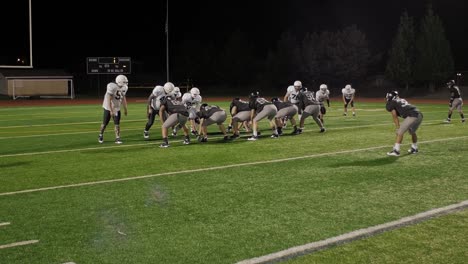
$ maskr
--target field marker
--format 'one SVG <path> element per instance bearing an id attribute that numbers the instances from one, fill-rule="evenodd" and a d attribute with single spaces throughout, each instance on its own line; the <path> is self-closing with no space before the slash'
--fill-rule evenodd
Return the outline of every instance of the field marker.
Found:
<path id="1" fill-rule="evenodd" d="M 3 249 L 13 247 L 27 245 L 37 243 L 40 241 L 38 240 L 30 240 L 28 241 L 24 241 L 12 243 L 10 244 L 0 245 L 0 249 Z"/>
<path id="2" fill-rule="evenodd" d="M 138 176 L 116 179 L 96 181 L 73 184 L 53 186 L 34 189 L 29 189 L 17 191 L 0 193 L 0 196 L 7 196 L 26 193 L 40 192 L 44 191 L 77 187 L 119 182 L 121 182 L 165 176 L 207 171 L 218 170 L 241 167 L 259 165 L 289 161 L 320 157 L 351 153 L 374 150 L 391 147 L 388 145 L 381 145 L 383 146 L 378 146 L 359 149 L 345 150 L 334 152 L 322 153 L 309 155 L 294 157 L 252 162 L 242 163 L 227 165 L 194 169 L 178 171 L 166 172 L 154 174 Z M 420 141 L 419 144 L 423 144 L 446 141 L 464 139 L 468 138 L 468 136 L 449 138 L 426 141 Z"/>
<path id="3" fill-rule="evenodd" d="M 356 240 L 377 235 L 384 232 L 415 224 L 437 216 L 445 215 L 468 208 L 468 200 L 455 204 L 453 204 L 445 207 L 433 209 L 428 211 L 411 216 L 402 218 L 398 220 L 374 226 L 353 231 L 348 233 L 323 240 L 306 244 L 304 245 L 294 247 L 274 253 L 263 256 L 237 262 L 237 264 L 247 264 L 270 263 L 278 262 L 324 249 L 337 245 L 348 243 Z"/>
<path id="4" fill-rule="evenodd" d="M 0 226 L 3 226 L 10 225 L 10 222 L 3 222 L 5 223 L 0 223 Z"/>

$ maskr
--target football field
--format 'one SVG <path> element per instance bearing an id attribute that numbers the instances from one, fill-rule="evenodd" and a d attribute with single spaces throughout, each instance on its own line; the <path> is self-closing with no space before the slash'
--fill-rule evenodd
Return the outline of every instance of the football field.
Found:
<path id="1" fill-rule="evenodd" d="M 388 157 L 385 153 L 391 150 L 395 139 L 395 126 L 383 102 L 357 102 L 357 116 L 343 116 L 342 102 L 333 102 L 325 117 L 326 132 L 322 133 L 310 117 L 301 135 L 290 135 L 292 128 L 289 123 L 280 139 L 271 139 L 267 120 L 260 121 L 262 135 L 258 141 L 247 141 L 249 133 L 241 132 L 241 138 L 226 143 L 215 125 L 210 126 L 208 142 L 199 144 L 194 136 L 190 145 L 184 145 L 182 131 L 175 137 L 169 137 L 170 148 L 158 148 L 161 142 L 161 125 L 158 118 L 150 131 L 150 140 L 143 139 L 146 104 L 137 102 L 129 103 L 129 115 L 121 117 L 122 145 L 115 144 L 112 120 L 107 128 L 102 145 L 97 142 L 102 116 L 101 104 L 83 105 L 9 107 L 0 107 L 0 263 L 218 263 L 252 262 L 256 258 L 360 230 L 396 221 L 432 210 L 462 203 L 468 200 L 468 124 L 462 124 L 458 113 L 454 113 L 450 124 L 443 123 L 448 111 L 446 104 L 415 103 L 425 116 L 418 132 L 420 153 L 413 155 L 407 154 L 411 137 L 405 133 L 401 157 Z M 468 211 L 462 207 L 437 217 L 428 216 L 423 221 L 352 239 L 343 244 L 327 246 L 318 251 L 310 249 L 306 255 L 290 258 L 303 253 L 294 253 L 281 259 L 289 263 L 466 263 L 468 257 Z M 212 102 L 229 110 L 229 101 Z"/>

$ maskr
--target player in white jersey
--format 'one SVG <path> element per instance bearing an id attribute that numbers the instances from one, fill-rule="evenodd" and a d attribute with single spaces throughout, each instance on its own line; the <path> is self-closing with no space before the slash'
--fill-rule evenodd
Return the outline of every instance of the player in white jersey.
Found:
<path id="1" fill-rule="evenodd" d="M 197 114 L 200 108 L 200 107 L 202 100 L 199 89 L 195 87 L 193 87 L 190 91 L 189 93 L 184 93 L 182 96 L 182 102 L 186 107 L 189 113 L 189 118 L 188 118 L 191 124 L 191 133 L 196 136 L 200 135 L 199 134 L 197 130 L 197 126 L 196 123 L 197 123 L 199 119 Z M 177 136 L 177 132 L 180 128 L 180 126 L 176 126 L 173 130 L 172 136 Z"/>
<path id="2" fill-rule="evenodd" d="M 352 113 L 354 117 L 355 115 L 354 99 L 355 97 L 355 89 L 350 86 L 352 85 L 348 84 L 342 90 L 342 97 L 344 105 L 344 111 L 343 115 L 346 116 L 347 116 L 348 105 L 350 105 L 352 109 Z"/>
<path id="3" fill-rule="evenodd" d="M 287 91 L 283 99 L 284 102 L 289 102 L 297 106 L 298 106 L 299 103 L 298 96 L 302 87 L 302 82 L 298 80 L 297 79 L 292 86 L 288 86 Z M 287 116 L 287 117 L 283 119 L 283 125 L 284 129 L 286 127 L 286 123 L 288 119 L 291 119 L 291 123 L 294 127 L 295 123 L 295 119 L 294 121 L 292 120 L 294 117 Z M 299 120 L 301 117 L 301 111 L 299 111 L 298 114 Z"/>
<path id="4" fill-rule="evenodd" d="M 145 139 L 149 139 L 149 129 L 151 128 L 154 123 L 155 117 L 158 116 L 160 107 L 160 102 L 161 97 L 165 96 L 169 96 L 173 94 L 174 90 L 174 86 L 171 82 L 167 82 L 162 86 L 157 85 L 149 96 L 147 100 L 147 116 L 148 120 L 145 126 L 144 132 L 143 134 Z"/>
<path id="5" fill-rule="evenodd" d="M 115 82 L 111 82 L 107 84 L 107 90 L 103 102 L 102 106 L 104 110 L 103 119 L 100 129 L 100 133 L 98 139 L 98 143 L 103 143 L 103 135 L 106 128 L 112 116 L 115 128 L 115 144 L 122 144 L 120 137 L 120 133 L 121 105 L 124 109 L 124 113 L 126 117 L 127 113 L 127 107 L 126 94 L 128 90 L 128 80 L 126 76 L 122 75 L 118 75 L 115 80 Z"/>
<path id="6" fill-rule="evenodd" d="M 324 105 L 324 101 L 328 102 L 327 103 L 327 106 L 330 107 L 329 96 L 330 93 L 326 84 L 322 84 L 321 83 L 320 88 L 316 93 L 316 102 L 317 100 L 320 104 L 320 113 L 319 117 L 322 123 L 324 123 L 324 122 L 323 118 L 326 113 L 326 109 Z"/>

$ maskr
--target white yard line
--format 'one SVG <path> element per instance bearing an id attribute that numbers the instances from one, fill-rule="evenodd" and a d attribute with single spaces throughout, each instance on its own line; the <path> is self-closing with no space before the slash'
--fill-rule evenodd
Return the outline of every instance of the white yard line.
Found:
<path id="1" fill-rule="evenodd" d="M 0 223 L 0 226 L 3 226 L 10 225 L 10 222 L 2 222 L 4 223 Z"/>
<path id="2" fill-rule="evenodd" d="M 26 138 L 39 137 L 58 136 L 64 135 L 85 134 L 93 133 L 97 135 L 99 134 L 99 131 L 95 129 L 96 130 L 89 131 L 71 132 L 63 133 L 43 134 L 30 135 L 22 136 L 1 137 L 0 136 L 0 140 L 7 139 Z M 142 130 L 145 128 L 137 128 L 133 129 L 129 129 L 121 130 L 121 134 L 123 132 L 129 131 Z"/>
<path id="3" fill-rule="evenodd" d="M 6 126 L 0 127 L 0 129 L 22 128 L 37 127 L 41 127 L 58 126 L 73 125 L 92 124 L 100 124 L 103 122 L 101 121 L 91 121 L 87 122 L 81 122 L 65 123 L 45 124 L 24 125 L 16 126 Z M 138 122 L 147 121 L 147 119 L 134 119 L 130 120 L 125 120 L 125 122 Z"/>
<path id="4" fill-rule="evenodd" d="M 338 152 L 332 152 L 315 154 L 302 156 L 261 161 L 243 163 L 195 169 L 168 172 L 123 178 L 117 179 L 96 181 L 73 184 L 53 186 L 34 189 L 29 189 L 17 191 L 0 193 L 0 196 L 6 196 L 26 193 L 30 193 L 61 189 L 95 185 L 119 182 L 129 181 L 156 177 L 200 172 L 206 171 L 219 170 L 249 166 L 259 165 L 289 161 L 335 155 L 375 150 L 392 147 L 388 145 L 381 145 L 383 146 L 378 146 L 359 149 L 336 151 Z M 454 140 L 466 139 L 468 136 L 464 136 L 460 137 L 457 137 L 418 142 L 421 144 L 426 144 L 430 143 Z"/>
<path id="5" fill-rule="evenodd" d="M 37 243 L 40 241 L 38 240 L 30 240 L 28 241 L 24 241 L 12 243 L 10 244 L 0 245 L 0 249 L 2 249 L 14 247 L 26 245 Z"/>
<path id="6" fill-rule="evenodd" d="M 323 240 L 302 245 L 294 247 L 288 249 L 262 256 L 237 262 L 237 264 L 247 264 L 270 263 L 274 263 L 292 258 L 298 256 L 306 254 L 333 246 L 351 242 L 360 239 L 369 237 L 388 231 L 415 224 L 437 216 L 446 215 L 450 213 L 468 208 L 468 200 L 455 204 L 453 204 L 445 207 L 433 209 L 428 211 L 411 216 L 402 218 L 398 220 L 370 227 L 357 230 L 341 235 Z"/>

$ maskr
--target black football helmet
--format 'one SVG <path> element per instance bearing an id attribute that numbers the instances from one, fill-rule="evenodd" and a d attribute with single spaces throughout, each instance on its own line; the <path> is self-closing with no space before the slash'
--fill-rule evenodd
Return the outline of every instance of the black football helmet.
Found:
<path id="1" fill-rule="evenodd" d="M 259 97 L 259 92 L 257 91 L 250 93 L 249 98 L 255 98 Z"/>
<path id="2" fill-rule="evenodd" d="M 388 92 L 386 95 L 386 100 L 389 101 L 393 100 L 394 99 L 399 97 L 399 95 L 398 91 L 390 91 L 392 92 Z"/>
<path id="3" fill-rule="evenodd" d="M 281 100 L 277 97 L 275 97 L 271 99 L 271 102 L 276 102 Z"/>

